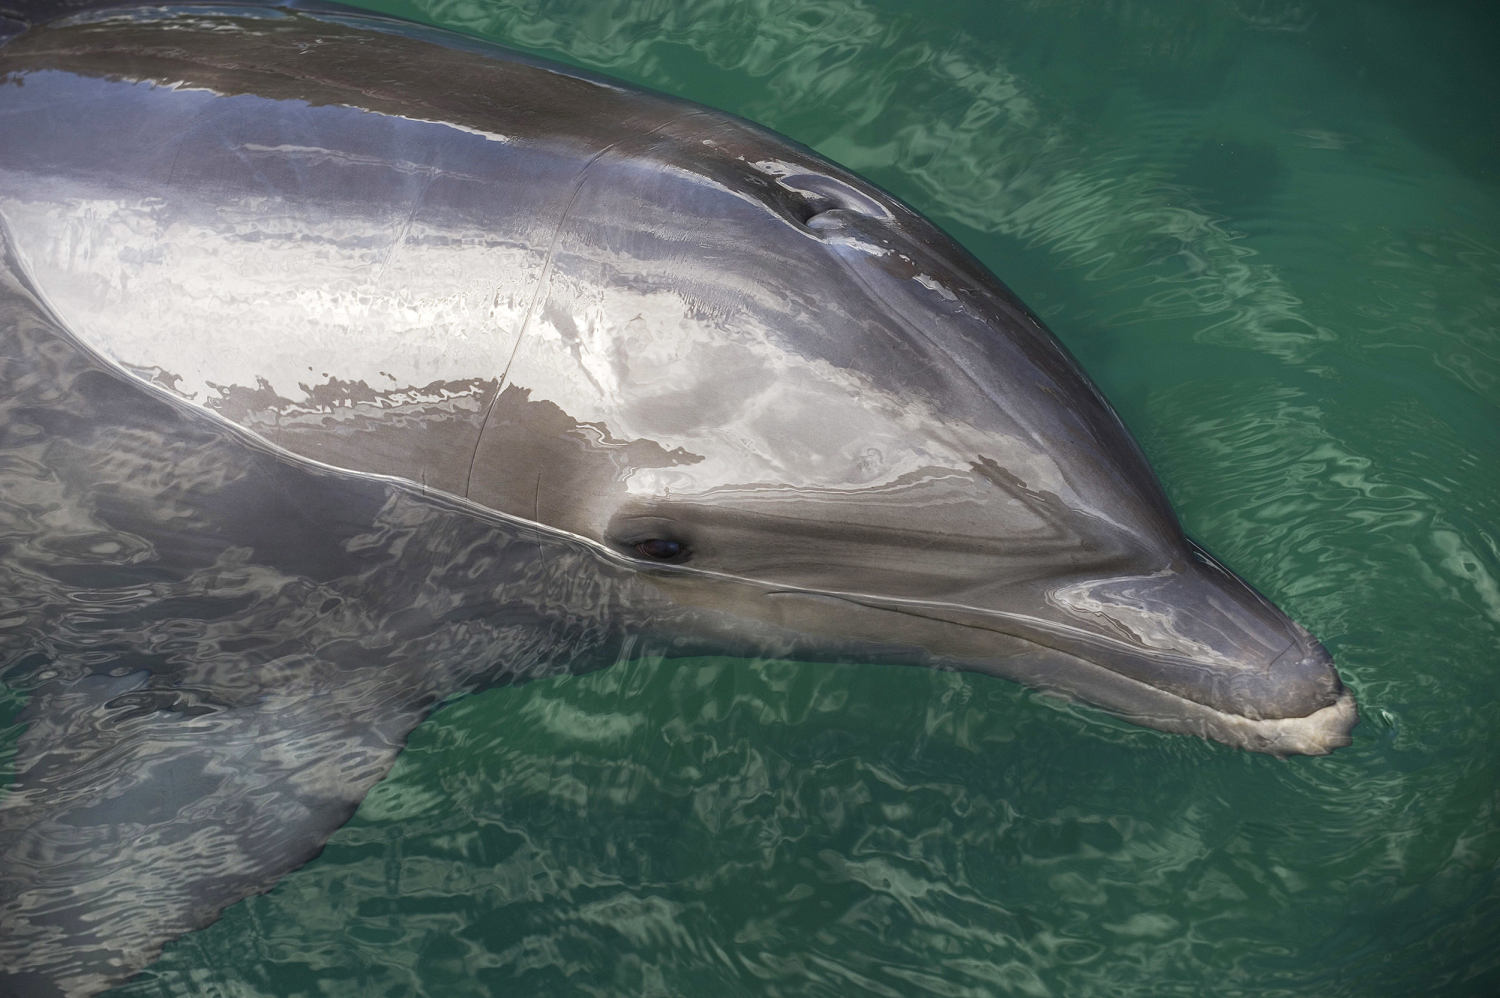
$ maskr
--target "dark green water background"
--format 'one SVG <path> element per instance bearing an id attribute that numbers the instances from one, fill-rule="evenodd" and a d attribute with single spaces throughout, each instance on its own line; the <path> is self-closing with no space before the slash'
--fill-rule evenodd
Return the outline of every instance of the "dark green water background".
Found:
<path id="1" fill-rule="evenodd" d="M 315 862 L 169 949 L 162 962 L 116 995 L 330 996 L 1489 995 L 1500 993 L 1500 550 L 1500 148 L 1500 32 L 1490 4 L 1264 0 L 945 2 L 930 0 L 389 0 L 375 5 L 724 108 L 779 129 L 881 183 L 948 228 L 1045 317 L 1111 397 L 1152 458 L 1190 532 L 1324 639 L 1362 705 L 1354 745 L 1327 758 L 1283 761 L 1142 730 L 992 679 L 909 670 L 643 657 L 597 674 L 496 691 L 452 705 L 419 729 L 394 771 Z"/>

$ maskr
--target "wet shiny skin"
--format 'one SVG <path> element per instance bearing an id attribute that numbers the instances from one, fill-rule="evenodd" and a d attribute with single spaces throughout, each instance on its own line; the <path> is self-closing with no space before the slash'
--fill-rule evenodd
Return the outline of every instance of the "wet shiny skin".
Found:
<path id="1" fill-rule="evenodd" d="M 122 15 L 35 31 L 2 50 L 7 128 L 28 138 L 0 149 L 0 208 L 14 262 L 13 312 L 59 342 L 77 342 L 125 372 L 140 394 L 168 399 L 174 417 L 140 416 L 164 436 L 195 417 L 240 427 L 239 446 L 269 445 L 287 468 L 315 464 L 420 505 L 430 493 L 475 536 L 521 532 L 512 557 L 530 559 L 493 613 L 534 613 L 523 591 L 550 567 L 601 581 L 556 601 L 568 618 L 671 633 L 675 642 L 840 660 L 899 661 L 987 672 L 1071 693 L 1146 724 L 1274 753 L 1322 753 L 1347 742 L 1355 708 L 1317 641 L 1184 539 L 1151 471 L 1107 404 L 1031 313 L 948 238 L 889 196 L 810 153 L 743 121 L 404 25 L 325 15 L 188 11 Z M 374 743 L 358 768 L 376 779 L 413 723 L 441 696 L 548 667 L 497 669 L 495 652 L 431 668 L 456 645 L 446 638 L 424 653 L 407 702 L 370 709 Z M 264 856 L 198 890 L 187 908 L 118 949 L 125 965 L 306 857 L 289 848 L 282 862 Z M 448 575 L 430 599 L 483 602 Z M 94 697 L 107 707 L 135 685 L 106 681 Z M 456 623 L 428 609 L 421 625 L 445 633 Z M 28 802 L 47 810 L 46 780 L 34 779 Z M 325 814 L 304 828 L 309 840 L 339 823 Z M 95 690 L 78 674 L 55 697 Z"/>

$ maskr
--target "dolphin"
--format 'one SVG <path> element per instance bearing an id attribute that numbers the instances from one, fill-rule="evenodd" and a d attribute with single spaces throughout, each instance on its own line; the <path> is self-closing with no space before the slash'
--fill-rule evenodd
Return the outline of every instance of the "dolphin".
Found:
<path id="1" fill-rule="evenodd" d="M 1275 755 L 1322 754 L 1349 743 L 1356 704 L 1319 642 L 1185 536 L 1146 460 L 1108 403 L 1039 319 L 977 261 L 904 203 L 799 145 L 736 117 L 412 23 L 331 7 L 178 3 L 12 21 L 0 57 L 0 606 L 0 676 L 19 705 L 12 786 L 0 802 L 0 992 L 21 995 L 91 995 L 145 967 L 163 946 L 312 858 L 389 768 L 413 726 L 454 695 L 543 675 L 597 669 L 646 649 L 914 665 L 985 673 L 1075 697 L 1142 725 Z"/>

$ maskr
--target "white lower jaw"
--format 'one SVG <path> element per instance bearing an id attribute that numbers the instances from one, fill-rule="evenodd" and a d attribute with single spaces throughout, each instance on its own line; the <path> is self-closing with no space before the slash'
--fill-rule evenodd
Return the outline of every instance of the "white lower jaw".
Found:
<path id="1" fill-rule="evenodd" d="M 1334 703 L 1303 717 L 1254 720 L 1204 707 L 1203 735 L 1215 740 L 1282 757 L 1295 754 L 1310 755 L 1323 755 L 1352 742 L 1351 729 L 1359 718 L 1353 695 L 1345 688 Z"/>

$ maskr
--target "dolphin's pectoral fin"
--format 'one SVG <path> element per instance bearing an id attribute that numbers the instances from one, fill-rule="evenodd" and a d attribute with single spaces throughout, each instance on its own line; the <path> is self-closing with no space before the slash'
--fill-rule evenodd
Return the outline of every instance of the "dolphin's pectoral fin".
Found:
<path id="1" fill-rule="evenodd" d="M 270 887 L 279 877 L 313 858 L 391 766 L 421 711 L 395 708 L 372 721 L 330 693 L 315 698 L 269 698 L 253 705 L 232 707 L 184 701 L 152 688 L 143 673 L 124 677 L 93 677 L 55 690 L 37 690 L 21 719 L 28 725 L 17 754 L 17 781 L 0 805 L 0 993 L 17 996 L 92 993 L 123 979 L 150 962 L 168 940 L 214 921 L 226 906 Z"/>

